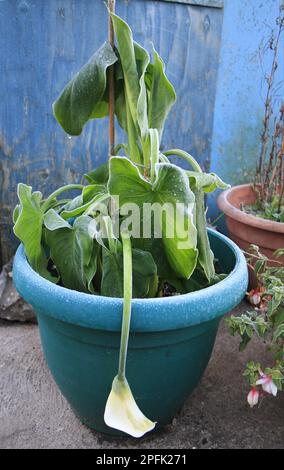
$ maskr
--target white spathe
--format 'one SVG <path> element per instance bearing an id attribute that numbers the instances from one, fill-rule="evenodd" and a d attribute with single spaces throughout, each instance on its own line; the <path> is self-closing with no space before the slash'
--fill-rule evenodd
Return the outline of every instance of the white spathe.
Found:
<path id="1" fill-rule="evenodd" d="M 106 404 L 104 416 L 105 423 L 110 427 L 124 432 L 136 438 L 141 437 L 148 432 L 154 429 L 156 423 L 148 419 L 141 411 L 137 405 L 133 396 L 130 388 L 126 379 L 122 379 L 117 376 L 113 379 L 112 388 Z"/>

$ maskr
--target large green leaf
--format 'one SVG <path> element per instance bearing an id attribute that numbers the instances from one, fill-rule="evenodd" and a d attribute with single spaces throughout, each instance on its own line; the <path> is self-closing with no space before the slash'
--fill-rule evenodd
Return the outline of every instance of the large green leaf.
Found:
<path id="1" fill-rule="evenodd" d="M 100 165 L 95 169 L 90 172 L 85 174 L 84 176 L 90 184 L 93 184 L 106 185 L 108 180 L 109 174 L 109 170 L 108 163 L 105 163 Z"/>
<path id="2" fill-rule="evenodd" d="M 113 13 L 111 15 L 115 34 L 120 61 L 124 79 L 126 99 L 128 103 L 130 112 L 135 124 L 137 121 L 137 104 L 140 90 L 139 89 L 139 77 L 136 62 L 134 45 L 132 32 L 128 24 L 119 17 Z"/>
<path id="3" fill-rule="evenodd" d="M 196 265 L 198 252 L 197 247 L 197 234 L 193 219 L 195 197 L 189 186 L 189 183 L 184 171 L 172 164 L 162 163 L 156 165 L 156 180 L 152 183 L 142 177 L 137 168 L 131 161 L 123 157 L 112 157 L 110 160 L 110 176 L 108 186 L 110 194 L 119 196 L 119 200 L 120 206 L 127 203 L 136 203 L 141 210 L 144 204 L 148 203 L 152 204 L 157 203 L 165 209 L 162 214 L 160 228 L 166 255 L 171 266 L 177 275 L 186 279 L 190 277 Z M 168 228 L 172 228 L 172 234 L 168 234 Z M 170 205 L 170 210 L 164 205 Z"/>
<path id="4" fill-rule="evenodd" d="M 170 110 L 174 103 L 175 103 L 176 97 L 175 91 L 165 74 L 165 67 L 163 61 L 154 49 L 154 60 L 153 64 L 149 64 L 145 79 L 149 91 L 148 102 L 148 119 L 149 127 L 158 129 L 161 137 L 165 121 Z"/>
<path id="5" fill-rule="evenodd" d="M 96 258 L 93 251 L 95 243 L 89 234 L 88 227 L 92 219 L 87 216 L 82 216 L 75 220 L 74 224 L 60 228 L 56 228 L 56 224 L 50 224 L 49 228 L 46 232 L 46 242 L 50 249 L 50 256 L 54 263 L 59 273 L 64 286 L 68 288 L 84 292 L 88 292 L 88 286 L 90 283 L 90 272 L 93 272 L 93 277 L 96 269 Z"/>
<path id="6" fill-rule="evenodd" d="M 162 239 L 160 238 L 144 238 L 133 238 L 132 243 L 132 247 L 151 253 L 152 256 L 156 264 L 157 268 L 157 274 L 159 278 L 165 280 L 173 278 L 176 275 L 169 263 L 166 254 Z"/>
<path id="7" fill-rule="evenodd" d="M 120 125 L 126 131 L 128 138 L 128 155 L 131 155 L 131 159 L 137 163 L 141 163 L 140 151 L 138 142 L 141 134 L 142 138 L 146 138 L 148 128 L 147 105 L 147 92 L 144 78 L 146 70 L 150 60 L 149 55 L 145 49 L 135 42 L 133 40 L 131 29 L 123 20 L 116 15 L 112 15 L 113 24 L 116 36 L 118 55 L 119 53 L 119 64 L 116 68 L 116 91 L 117 95 L 116 102 L 116 114 Z"/>
<path id="8" fill-rule="evenodd" d="M 121 245 L 119 241 L 117 252 L 115 253 L 103 247 L 103 273 L 101 287 L 101 294 L 105 296 L 114 297 L 123 297 L 123 254 Z M 147 296 L 153 279 L 157 272 L 156 265 L 150 253 L 137 249 L 133 249 L 132 254 L 133 280 L 133 298 L 142 298 Z"/>
<path id="9" fill-rule="evenodd" d="M 42 246 L 42 229 L 44 213 L 41 206 L 42 196 L 40 192 L 36 192 L 32 193 L 32 187 L 19 183 L 17 192 L 20 203 L 17 212 L 16 222 L 14 226 L 14 234 L 20 239 L 24 246 L 26 255 L 31 266 L 42 276 L 52 281 L 57 281 L 47 270 L 47 263 L 48 261 Z"/>
<path id="10" fill-rule="evenodd" d="M 105 115 L 105 110 L 104 97 L 107 81 L 106 77 L 107 69 L 118 60 L 110 44 L 106 41 L 89 61 L 66 86 L 58 99 L 53 105 L 54 114 L 57 120 L 66 132 L 71 135 L 80 135 L 86 122 L 90 119 L 97 117 L 101 117 Z"/>

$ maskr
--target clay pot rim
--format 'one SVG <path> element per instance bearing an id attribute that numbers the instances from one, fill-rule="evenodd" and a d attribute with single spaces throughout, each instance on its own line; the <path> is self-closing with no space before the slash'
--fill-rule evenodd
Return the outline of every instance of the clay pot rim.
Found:
<path id="1" fill-rule="evenodd" d="M 260 218 L 242 211 L 231 204 L 228 199 L 230 194 L 233 192 L 237 192 L 244 188 L 249 188 L 252 186 L 249 184 L 242 185 L 234 186 L 221 193 L 217 200 L 218 206 L 226 216 L 230 217 L 233 219 L 248 225 L 272 232 L 283 233 L 284 235 L 284 223 L 280 222 L 273 221 L 266 219 Z"/>

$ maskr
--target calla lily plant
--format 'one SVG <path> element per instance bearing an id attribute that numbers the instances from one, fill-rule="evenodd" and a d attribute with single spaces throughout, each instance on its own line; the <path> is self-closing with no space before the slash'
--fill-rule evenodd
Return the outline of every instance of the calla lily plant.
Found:
<path id="1" fill-rule="evenodd" d="M 139 438 L 154 428 L 155 422 L 145 417 L 136 402 L 126 378 L 126 364 L 131 315 L 131 298 L 162 297 L 165 293 L 165 286 L 170 286 L 174 294 L 183 294 L 207 287 L 222 279 L 222 275 L 216 273 L 214 257 L 210 247 L 206 226 L 205 194 L 228 186 L 217 175 L 204 173 L 195 159 L 183 150 L 173 148 L 161 153 L 160 147 L 165 121 L 176 99 L 175 90 L 165 74 L 165 67 L 157 51 L 153 48 L 152 56 L 134 40 L 131 29 L 123 19 L 109 11 L 115 35 L 115 46 L 106 41 L 67 85 L 53 106 L 54 116 L 65 131 L 71 136 L 79 136 L 89 121 L 106 117 L 112 106 L 118 123 L 125 132 L 126 141 L 114 147 L 108 162 L 85 175 L 86 184 L 75 184 L 63 186 L 44 199 L 41 193 L 24 184 L 18 186 L 19 203 L 14 210 L 14 232 L 23 243 L 28 261 L 40 275 L 67 288 L 91 294 L 124 298 L 118 375 L 114 378 L 109 398 L 106 397 L 105 420 L 107 425 Z M 190 168 L 185 170 L 169 161 L 172 154 L 186 160 Z M 63 193 L 69 194 L 70 190 L 80 191 L 76 197 L 62 197 Z M 157 209 L 159 217 L 154 229 L 152 223 L 157 215 L 153 208 Z M 111 103 L 111 85 L 114 99 Z"/>

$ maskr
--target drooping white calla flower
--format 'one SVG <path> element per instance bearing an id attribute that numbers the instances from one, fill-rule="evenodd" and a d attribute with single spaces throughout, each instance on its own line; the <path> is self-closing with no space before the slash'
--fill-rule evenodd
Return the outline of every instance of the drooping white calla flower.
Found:
<path id="1" fill-rule="evenodd" d="M 104 418 L 105 422 L 108 426 L 124 432 L 136 438 L 141 437 L 148 432 L 154 429 L 156 423 L 148 419 L 141 411 L 137 405 L 133 396 L 130 388 L 126 379 L 120 379 L 117 375 L 113 381 L 112 388 L 106 404 Z"/>
<path id="2" fill-rule="evenodd" d="M 278 391 L 277 387 L 274 383 L 271 376 L 267 375 L 262 372 L 260 372 L 261 377 L 256 383 L 256 385 L 262 385 L 262 388 L 266 393 L 271 394 L 274 396 L 276 396 Z"/>
<path id="3" fill-rule="evenodd" d="M 137 405 L 133 396 L 125 375 L 130 326 L 131 314 L 132 284 L 132 251 L 130 237 L 127 232 L 122 232 L 121 235 L 123 247 L 123 264 L 124 286 L 123 319 L 122 317 L 121 339 L 119 359 L 118 374 L 114 379 L 112 384 L 112 388 L 107 401 L 104 416 L 105 423 L 112 428 L 117 429 L 137 438 L 141 437 L 155 427 L 156 423 L 148 419 L 141 411 Z"/>

